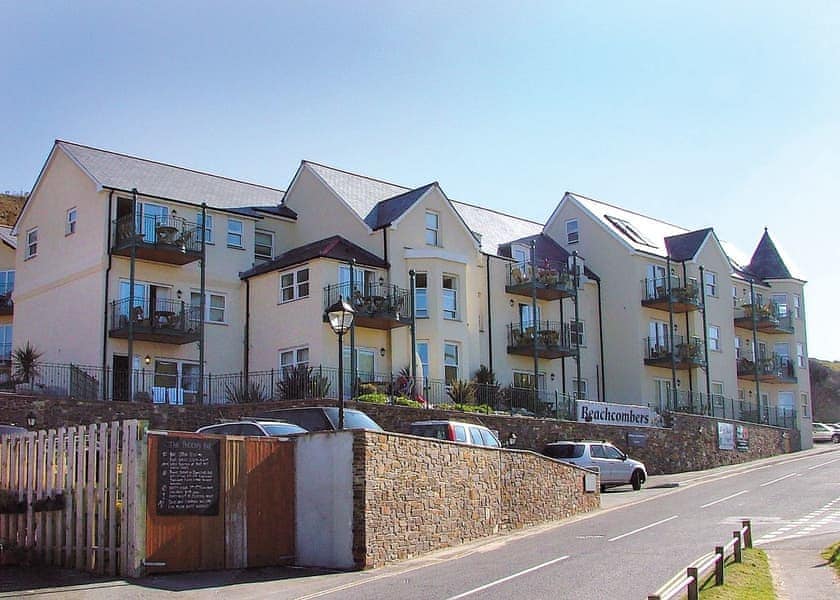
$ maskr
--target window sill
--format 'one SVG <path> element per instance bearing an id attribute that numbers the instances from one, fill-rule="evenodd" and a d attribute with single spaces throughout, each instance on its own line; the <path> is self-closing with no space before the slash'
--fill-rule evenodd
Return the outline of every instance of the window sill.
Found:
<path id="1" fill-rule="evenodd" d="M 227 248 L 237 250 L 244 251 L 245 249 L 245 247 L 236 245 L 227 244 Z"/>
<path id="2" fill-rule="evenodd" d="M 310 296 L 300 296 L 302 297 L 298 297 L 291 299 L 287 300 L 283 300 L 281 299 L 277 304 L 278 306 L 281 305 L 289 304 L 295 302 L 299 300 L 304 300 L 310 298 Z"/>

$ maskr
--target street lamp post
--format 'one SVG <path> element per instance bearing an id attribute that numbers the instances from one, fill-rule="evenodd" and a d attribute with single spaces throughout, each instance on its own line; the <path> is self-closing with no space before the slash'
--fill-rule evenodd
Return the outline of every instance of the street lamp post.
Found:
<path id="1" fill-rule="evenodd" d="M 339 418 L 338 429 L 344 429 L 344 408 L 345 402 L 343 392 L 343 351 L 342 340 L 343 334 L 347 332 L 352 325 L 355 314 L 355 312 L 351 305 L 345 302 L 340 295 L 338 301 L 331 305 L 327 310 L 327 315 L 330 326 L 338 337 L 339 354 L 338 359 L 338 384 L 339 406 Z"/>

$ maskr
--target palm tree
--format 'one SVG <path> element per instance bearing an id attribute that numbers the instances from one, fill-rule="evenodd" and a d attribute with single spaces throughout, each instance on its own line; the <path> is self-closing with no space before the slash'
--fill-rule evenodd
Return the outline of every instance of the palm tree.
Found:
<path id="1" fill-rule="evenodd" d="M 13 375 L 16 379 L 21 380 L 27 384 L 31 384 L 33 378 L 39 375 L 38 362 L 43 355 L 43 353 L 39 351 L 27 341 L 24 347 L 19 347 L 14 350 L 13 355 L 14 370 Z"/>

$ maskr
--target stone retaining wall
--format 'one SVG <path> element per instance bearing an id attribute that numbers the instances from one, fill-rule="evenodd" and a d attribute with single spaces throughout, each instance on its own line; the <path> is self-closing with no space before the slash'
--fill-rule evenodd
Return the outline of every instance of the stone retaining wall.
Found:
<path id="1" fill-rule="evenodd" d="M 584 471 L 530 452 L 480 448 L 395 434 L 354 431 L 354 532 L 353 555 L 357 568 L 370 568 L 507 531 L 564 518 L 593 510 L 601 504 L 598 492 L 584 492 Z"/>
<path id="2" fill-rule="evenodd" d="M 750 436 L 749 451 L 718 450 L 716 418 L 674 413 L 671 428 L 652 428 L 611 426 L 500 415 L 481 415 L 433 409 L 429 410 L 364 403 L 347 402 L 347 406 L 362 409 L 387 430 L 399 433 L 408 433 L 410 422 L 418 420 L 447 418 L 484 424 L 498 432 L 504 442 L 513 432 L 517 438 L 515 448 L 540 451 L 547 443 L 561 439 L 604 439 L 612 442 L 646 464 L 649 474 L 663 474 L 705 469 L 728 464 L 734 464 L 800 449 L 798 431 L 747 423 L 743 423 Z M 27 413 L 35 414 L 38 428 L 54 428 L 59 426 L 128 419 L 148 419 L 151 428 L 190 431 L 215 422 L 220 418 L 234 418 L 280 407 L 314 405 L 335 402 L 315 400 L 292 402 L 273 402 L 255 405 L 172 406 L 135 403 L 78 401 L 73 399 L 0 395 L 0 422 L 26 423 Z M 640 434 L 646 437 L 645 447 L 633 447 L 628 444 L 628 434 Z"/>

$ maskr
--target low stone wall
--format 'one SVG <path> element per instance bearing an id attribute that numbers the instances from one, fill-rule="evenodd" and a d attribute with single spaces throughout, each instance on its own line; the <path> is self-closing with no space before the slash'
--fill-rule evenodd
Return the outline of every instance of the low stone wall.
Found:
<path id="1" fill-rule="evenodd" d="M 600 494 L 583 492 L 584 471 L 530 452 L 481 448 L 396 434 L 354 431 L 353 455 L 354 519 L 353 555 L 357 568 L 371 568 L 484 537 L 593 510 L 600 505 Z"/>
<path id="2" fill-rule="evenodd" d="M 479 415 L 434 409 L 429 410 L 395 406 L 348 402 L 347 406 L 363 410 L 388 431 L 407 434 L 413 421 L 431 419 L 451 419 L 481 423 L 499 432 L 503 442 L 513 433 L 517 436 L 516 448 L 540 451 L 547 443 L 562 439 L 604 439 L 612 442 L 646 464 L 649 474 L 664 474 L 704 469 L 730 464 L 735 464 L 797 450 L 800 446 L 798 431 L 741 422 L 750 435 L 749 451 L 721 450 L 717 447 L 717 422 L 729 420 L 676 413 L 672 417 L 672 428 L 612 426 L 501 415 Z M 289 402 L 273 402 L 255 405 L 176 406 L 117 402 L 95 402 L 58 398 L 0 395 L 0 422 L 25 423 L 29 412 L 35 414 L 38 428 L 52 428 L 69 425 L 129 419 L 148 419 L 151 428 L 190 431 L 215 422 L 220 418 L 236 418 L 280 407 L 314 405 L 335 402 L 316 400 Z M 639 434 L 645 437 L 645 446 L 633 447 L 628 442 L 628 434 Z"/>

